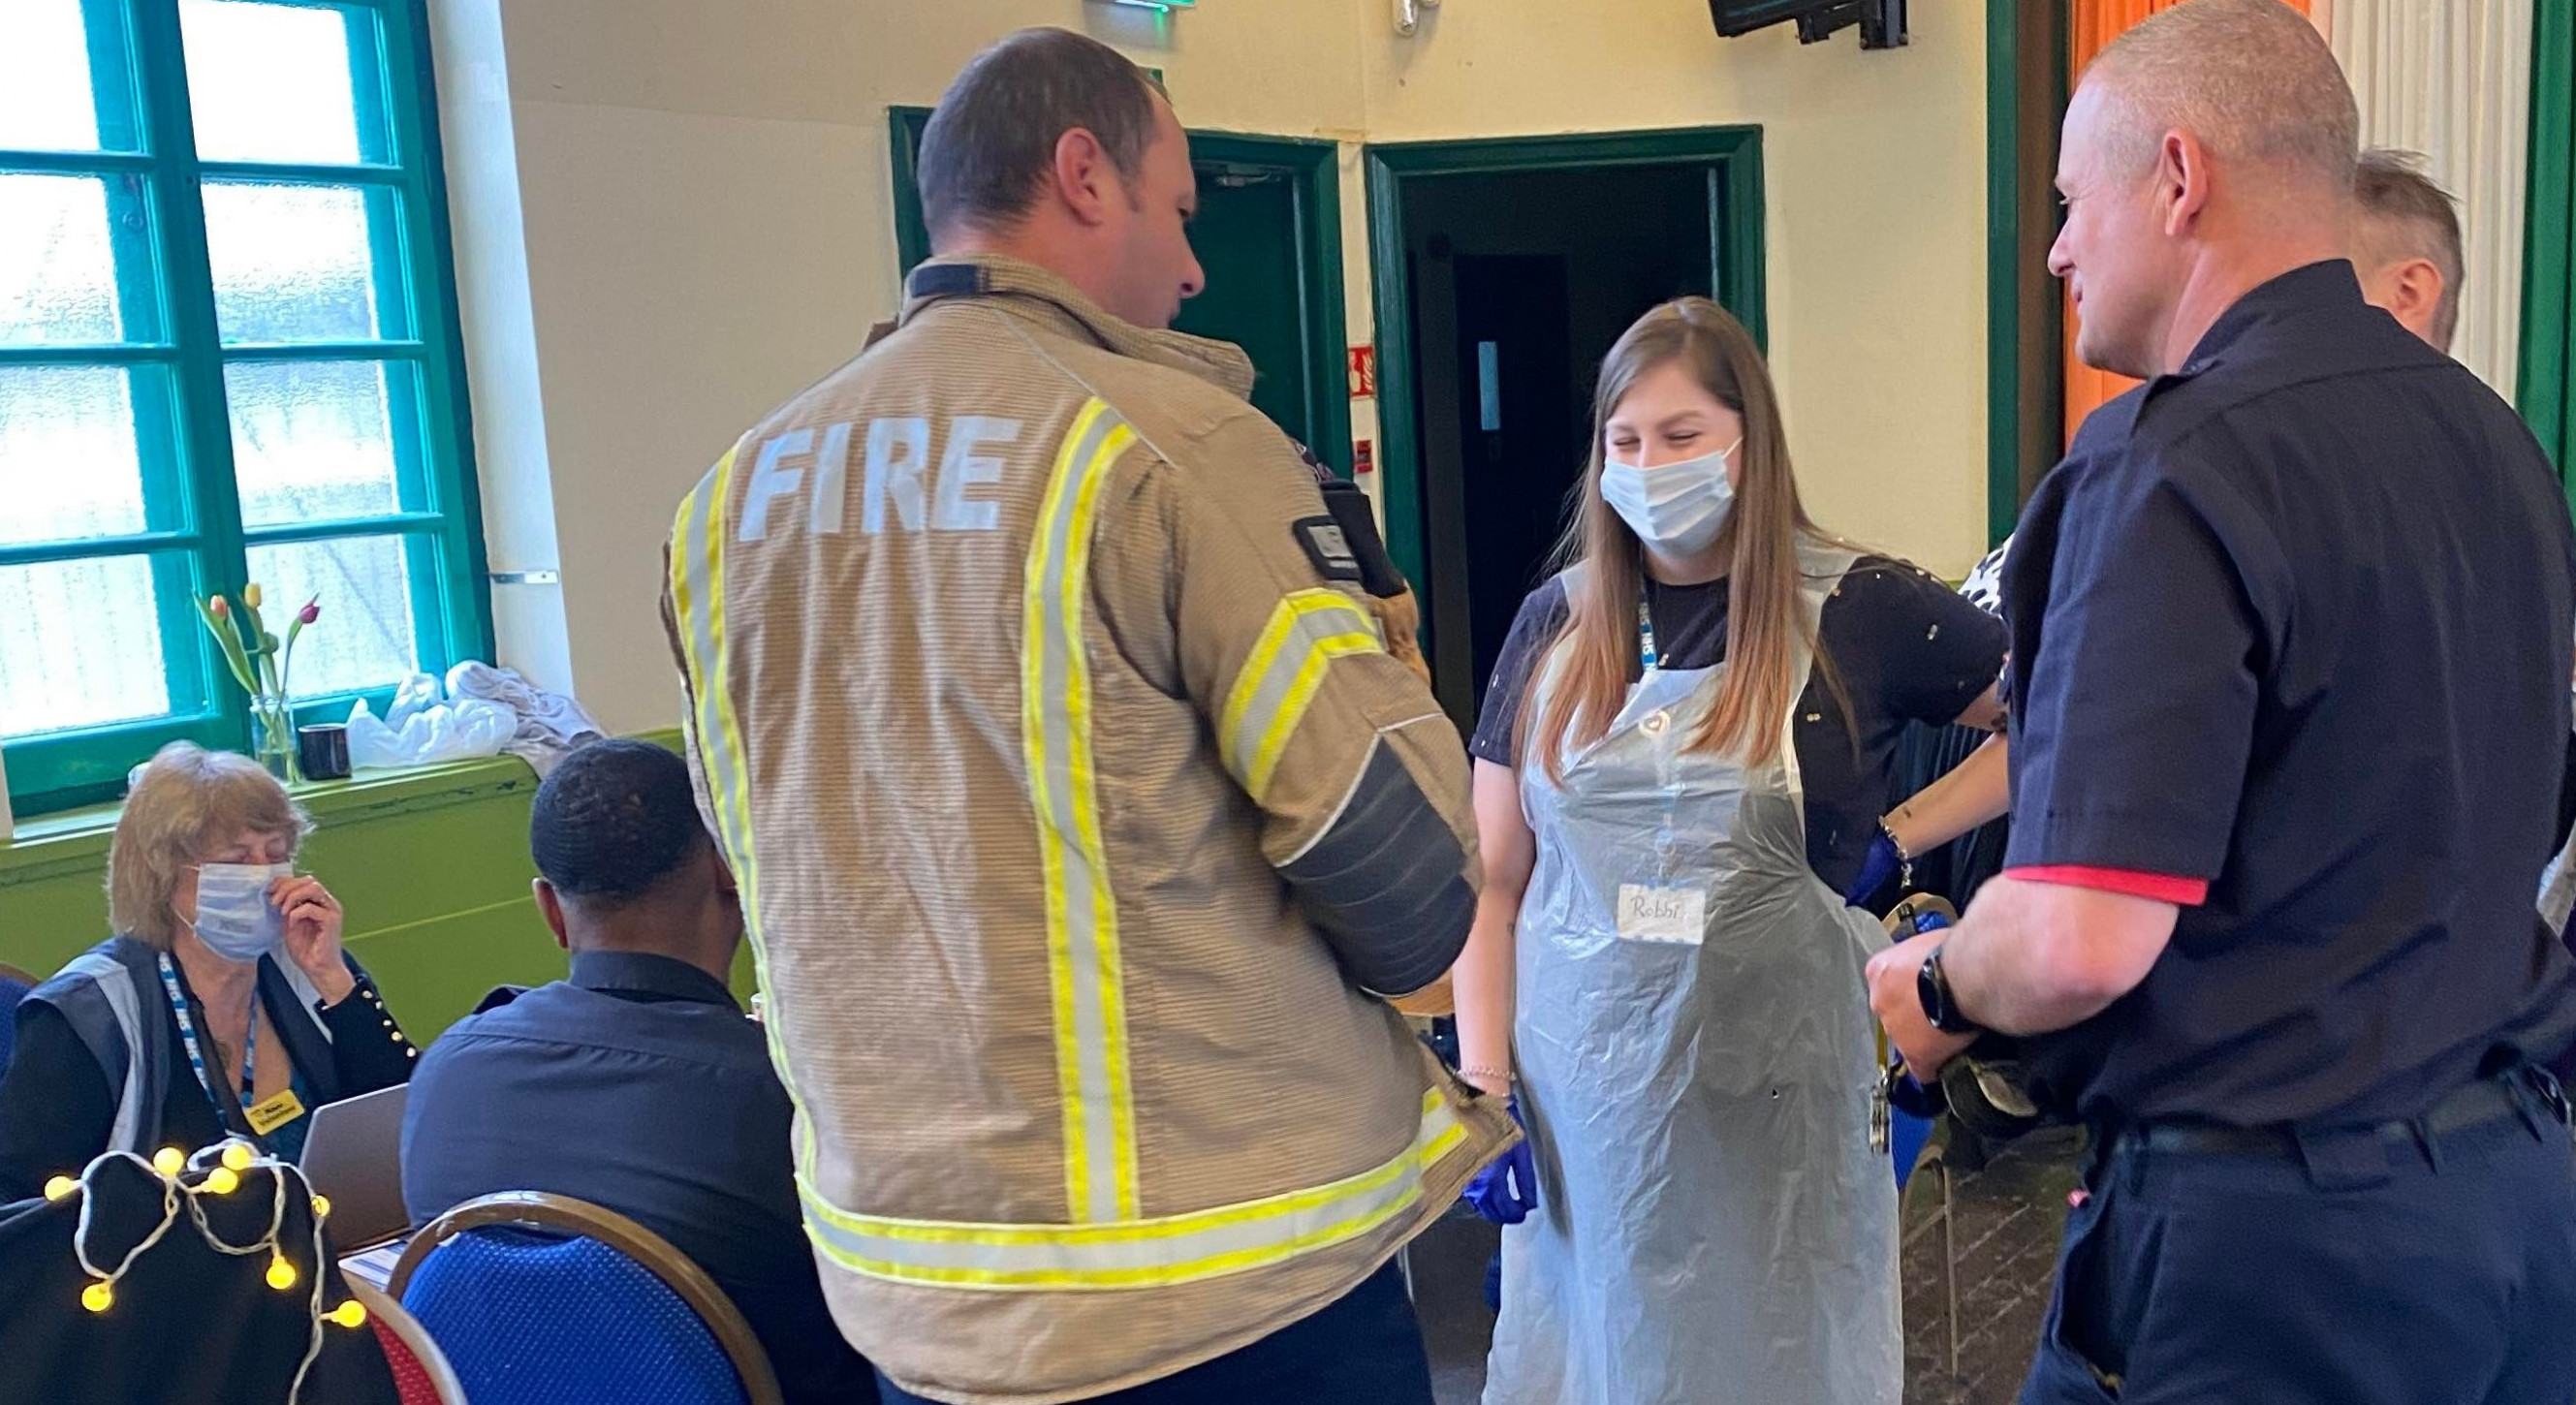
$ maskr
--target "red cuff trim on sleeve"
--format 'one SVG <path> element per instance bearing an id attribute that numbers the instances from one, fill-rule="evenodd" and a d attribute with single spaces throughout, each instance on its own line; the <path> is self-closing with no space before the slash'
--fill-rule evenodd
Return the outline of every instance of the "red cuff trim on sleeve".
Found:
<path id="1" fill-rule="evenodd" d="M 2018 880 L 2084 888 L 2150 899 L 2183 907 L 2197 907 L 2206 901 L 2210 884 L 2205 880 L 2109 868 L 2067 865 L 2018 867 L 2006 870 L 2006 875 Z"/>

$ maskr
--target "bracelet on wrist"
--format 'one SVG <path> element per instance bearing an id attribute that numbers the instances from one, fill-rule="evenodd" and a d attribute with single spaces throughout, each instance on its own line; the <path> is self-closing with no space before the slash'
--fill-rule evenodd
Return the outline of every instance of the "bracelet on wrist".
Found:
<path id="1" fill-rule="evenodd" d="M 1458 1071 L 1461 1077 L 1471 1082 L 1485 1080 L 1511 1084 L 1517 1081 L 1514 1075 L 1507 1069 L 1474 1065 L 1462 1065 Z"/>
<path id="2" fill-rule="evenodd" d="M 1901 889 L 1910 890 L 1913 886 L 1913 866 L 1915 857 L 1901 839 L 1897 836 L 1886 817 L 1882 816 L 1878 822 L 1878 828 L 1896 854 L 1900 864 L 1899 881 Z"/>

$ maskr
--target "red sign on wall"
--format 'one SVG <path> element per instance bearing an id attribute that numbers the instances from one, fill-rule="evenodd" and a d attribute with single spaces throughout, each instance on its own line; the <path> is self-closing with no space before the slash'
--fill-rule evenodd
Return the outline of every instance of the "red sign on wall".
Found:
<path id="1" fill-rule="evenodd" d="M 1376 393 L 1375 348 L 1369 345 L 1350 346 L 1348 354 L 1350 393 L 1351 398 L 1375 397 Z"/>

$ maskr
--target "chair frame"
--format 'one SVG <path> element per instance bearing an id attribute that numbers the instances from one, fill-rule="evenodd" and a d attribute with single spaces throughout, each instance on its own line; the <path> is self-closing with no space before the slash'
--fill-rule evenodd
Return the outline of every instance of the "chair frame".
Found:
<path id="1" fill-rule="evenodd" d="M 390 1275 L 386 1292 L 400 1300 L 415 1270 L 439 1245 L 471 1229 L 499 1226 L 530 1228 L 598 1240 L 642 1265 L 675 1291 L 706 1325 L 737 1371 L 750 1405 L 784 1405 L 783 1396 L 766 1352 L 735 1304 L 702 1269 L 668 1241 L 628 1217 L 578 1198 L 545 1192 L 509 1191 L 478 1197 L 438 1215 L 410 1240 Z"/>
<path id="2" fill-rule="evenodd" d="M 420 1322 L 396 1300 L 361 1279 L 347 1275 L 345 1285 L 371 1316 L 381 1322 L 414 1356 L 428 1376 L 442 1405 L 469 1405 L 468 1398 L 448 1359 Z"/>

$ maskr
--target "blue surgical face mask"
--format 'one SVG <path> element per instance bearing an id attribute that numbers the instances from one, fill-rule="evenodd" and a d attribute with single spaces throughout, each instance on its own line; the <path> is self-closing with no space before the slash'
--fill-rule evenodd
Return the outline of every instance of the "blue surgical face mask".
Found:
<path id="1" fill-rule="evenodd" d="M 1724 450 L 1650 468 L 1613 461 L 1604 462 L 1600 480 L 1600 494 L 1648 547 L 1668 555 L 1687 556 L 1705 549 L 1717 539 L 1731 514 L 1735 494 L 1728 473 L 1728 461 L 1736 446 Z"/>
<path id="2" fill-rule="evenodd" d="M 200 942 L 222 960 L 247 964 L 278 947 L 282 937 L 282 914 L 269 902 L 268 891 L 275 879 L 293 875 L 292 864 L 206 864 L 198 867 L 197 918 L 189 926 Z"/>

